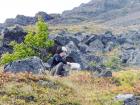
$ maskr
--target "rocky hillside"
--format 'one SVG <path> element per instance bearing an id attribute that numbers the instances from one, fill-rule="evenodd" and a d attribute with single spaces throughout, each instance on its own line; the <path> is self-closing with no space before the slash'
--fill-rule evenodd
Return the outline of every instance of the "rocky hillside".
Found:
<path id="1" fill-rule="evenodd" d="M 41 17 L 46 21 L 52 24 L 60 24 L 60 23 L 64 24 L 68 24 L 80 23 L 85 21 L 89 21 L 97 23 L 103 23 L 108 26 L 121 26 L 136 25 L 140 24 L 140 0 L 91 0 L 90 2 L 83 4 L 80 5 L 80 6 L 68 11 L 65 11 L 61 14 L 48 14 L 44 12 L 39 12 L 33 17 L 26 16 L 22 15 L 17 15 L 16 18 L 12 18 L 6 19 L 5 23 L 1 24 L 0 25 L 0 29 L 18 24 L 23 26 L 33 24 L 36 22 L 38 17 Z"/>
<path id="2" fill-rule="evenodd" d="M 10 18 L 6 19 L 4 23 L 2 24 L 1 22 L 0 27 L 0 31 L 5 28 L 8 27 L 14 26 L 17 25 L 23 26 L 32 25 L 36 23 L 38 19 L 39 17 L 40 19 L 40 17 L 46 21 L 47 21 L 51 20 L 55 18 L 59 18 L 59 14 L 48 14 L 44 12 L 39 12 L 37 13 L 36 13 L 34 17 L 31 17 L 22 15 L 18 15 L 14 18 Z"/>
<path id="3" fill-rule="evenodd" d="M 125 25 L 132 24 L 139 24 L 140 22 L 140 0 L 91 0 L 90 2 L 85 4 L 81 4 L 80 6 L 75 8 L 72 10 L 68 11 L 64 11 L 62 15 L 62 18 L 67 19 L 69 23 L 70 20 L 74 20 L 78 22 L 80 21 L 84 21 L 86 20 L 90 21 L 110 23 L 109 25 L 121 25 L 125 23 Z"/>
<path id="4" fill-rule="evenodd" d="M 55 43 L 54 47 L 51 51 L 51 53 L 54 53 L 57 46 L 65 46 L 68 50 L 68 54 L 66 58 L 68 61 L 80 63 L 83 70 L 96 70 L 95 66 L 101 66 L 102 64 L 107 66 L 108 67 L 115 68 L 119 69 L 116 67 L 121 65 L 132 66 L 140 67 L 140 46 L 139 48 L 140 42 L 139 43 L 140 37 L 140 32 L 138 32 L 134 31 L 123 34 L 115 35 L 110 32 L 109 31 L 103 34 L 91 34 L 83 32 L 74 33 L 70 33 L 66 31 L 63 31 L 63 32 L 55 34 L 51 34 L 50 33 L 49 38 L 55 41 Z M 6 52 L 12 52 L 12 47 L 8 44 L 12 41 L 15 41 L 19 43 L 21 43 L 25 37 L 26 33 L 21 27 L 14 27 L 12 28 L 8 28 L 4 30 L 2 34 L 3 38 L 2 41 L 2 45 L 0 48 L 0 55 L 5 53 Z M 40 51 L 42 55 L 47 55 L 48 51 L 45 49 L 40 50 Z"/>

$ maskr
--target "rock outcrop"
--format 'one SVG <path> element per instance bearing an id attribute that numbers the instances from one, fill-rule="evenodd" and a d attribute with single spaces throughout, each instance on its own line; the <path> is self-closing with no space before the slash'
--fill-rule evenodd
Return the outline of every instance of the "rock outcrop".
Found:
<path id="1" fill-rule="evenodd" d="M 118 25 L 124 26 L 140 24 L 140 5 L 140 1 L 138 0 L 92 0 L 89 2 L 84 4 L 84 3 L 79 6 L 74 8 L 71 10 L 67 10 L 63 12 L 59 18 L 56 18 L 51 21 L 50 22 L 50 23 L 55 24 L 63 23 L 64 24 L 73 24 L 82 22 L 86 21 L 90 21 L 98 23 L 104 23 L 105 25 L 112 26 L 112 25 L 114 26 Z"/>
<path id="2" fill-rule="evenodd" d="M 115 97 L 115 98 L 120 101 L 123 101 L 124 103 L 124 105 L 139 105 L 136 98 L 133 94 L 120 94 Z"/>
<path id="3" fill-rule="evenodd" d="M 35 14 L 35 16 L 36 22 L 38 18 L 42 18 L 44 21 L 48 21 L 54 19 L 52 16 L 53 16 L 53 15 L 51 16 L 44 12 L 39 12 Z M 54 15 L 54 16 L 55 16 L 56 15 Z"/>
<path id="4" fill-rule="evenodd" d="M 61 14 L 48 14 L 44 12 L 39 12 L 34 16 L 31 17 L 22 15 L 17 15 L 16 18 L 7 19 L 4 24 L 0 25 L 0 29 L 2 29 L 4 27 L 12 26 L 17 24 L 20 25 L 24 25 L 22 26 L 33 24 L 35 23 L 38 17 L 41 17 L 46 21 L 52 24 L 56 24 L 63 23 L 65 24 L 78 23 L 85 21 L 90 21 L 99 23 L 103 23 L 110 26 L 120 26 L 118 25 L 124 26 L 140 24 L 140 1 L 138 0 L 91 0 L 90 2 L 81 4 L 79 7 L 75 7 L 74 9 L 65 11 Z"/>
<path id="5" fill-rule="evenodd" d="M 44 72 L 45 68 L 44 64 L 40 58 L 36 57 L 31 57 L 33 58 L 29 58 L 15 61 L 10 63 L 6 65 L 5 64 L 4 71 L 5 72 L 10 72 L 14 73 L 23 72 L 31 72 L 35 74 L 39 74 Z"/>
<path id="6" fill-rule="evenodd" d="M 17 15 L 15 18 L 10 18 L 6 19 L 4 23 L 0 23 L 0 32 L 5 28 L 17 25 L 24 26 L 32 25 L 36 23 L 38 20 L 38 18 L 41 18 L 47 22 L 55 18 L 59 18 L 61 16 L 58 14 L 50 14 L 50 15 L 44 12 L 41 11 L 37 13 L 36 12 L 35 16 L 30 17 L 32 16 Z"/>
<path id="7" fill-rule="evenodd" d="M 2 33 L 3 38 L 3 42 L 2 46 L 4 47 L 9 46 L 10 42 L 13 41 L 17 41 L 15 42 L 19 43 L 23 42 L 24 38 L 27 33 L 27 32 L 24 31 L 21 27 L 17 26 L 16 27 L 10 28 L 5 28 Z"/>
<path id="8" fill-rule="evenodd" d="M 0 55 L 6 52 L 12 52 L 12 49 L 10 45 L 9 45 L 11 41 L 17 41 L 15 42 L 19 43 L 23 42 L 24 38 L 27 33 L 27 32 L 24 31 L 21 27 L 17 26 L 10 28 L 5 28 L 2 32 L 2 38 L 3 36 L 2 44 L 0 48 Z"/>
<path id="9" fill-rule="evenodd" d="M 140 37 L 140 33 L 138 32 L 128 32 L 128 33 L 121 35 L 116 36 L 111 33 L 107 33 L 99 35 L 92 34 L 80 33 L 70 34 L 72 33 L 65 33 L 65 35 L 57 35 L 59 34 L 54 35 L 50 35 L 50 39 L 54 39 L 58 46 L 66 46 L 69 52 L 67 58 L 70 61 L 76 62 L 81 64 L 82 68 L 82 69 L 91 70 L 95 69 L 92 65 L 91 67 L 92 62 L 94 62 L 102 64 L 103 60 L 105 60 L 106 59 L 104 55 L 96 55 L 106 53 L 111 51 L 115 48 L 118 48 L 119 52 L 118 56 L 120 59 L 122 64 L 133 66 L 140 66 L 140 59 L 139 61 L 140 55 L 140 46 L 139 48 L 140 42 L 139 44 Z"/>
<path id="10" fill-rule="evenodd" d="M 111 32 L 107 32 L 103 34 L 98 35 L 94 34 L 89 34 L 82 32 L 74 33 L 64 32 L 53 35 L 49 35 L 49 38 L 54 40 L 55 42 L 55 46 L 49 49 L 42 49 L 40 50 L 44 53 L 41 53 L 42 55 L 47 56 L 49 51 L 50 52 L 53 54 L 55 53 L 56 47 L 61 46 L 65 46 L 68 50 L 68 56 L 66 57 L 67 61 L 79 63 L 81 64 L 81 69 L 86 70 L 95 70 L 95 68 L 93 65 L 93 63 L 98 64 L 103 64 L 104 60 L 107 60 L 105 56 L 104 57 L 104 53 L 107 53 L 111 51 L 115 48 L 119 48 L 119 52 L 118 56 L 122 64 L 124 64 L 130 66 L 135 66 L 140 67 L 140 59 L 139 61 L 140 55 L 140 41 L 139 43 L 140 37 L 140 33 L 138 32 L 132 32 L 132 31 L 125 34 L 117 35 L 117 36 L 112 34 Z M 0 50 L 0 54 L 7 52 L 12 52 L 12 48 L 9 45 L 10 42 L 13 41 L 20 43 L 22 42 L 24 38 L 27 33 L 22 30 L 22 28 L 18 27 L 14 27 L 16 28 L 9 29 L 5 29 L 3 32 L 3 37 L 4 35 L 2 46 Z"/>

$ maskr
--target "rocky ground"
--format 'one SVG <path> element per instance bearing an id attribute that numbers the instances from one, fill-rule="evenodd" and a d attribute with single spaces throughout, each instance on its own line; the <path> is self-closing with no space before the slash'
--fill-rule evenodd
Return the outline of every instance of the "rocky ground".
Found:
<path id="1" fill-rule="evenodd" d="M 55 41 L 55 45 L 50 50 L 51 53 L 54 53 L 57 46 L 64 46 L 68 49 L 68 53 L 67 58 L 66 56 L 67 61 L 79 63 L 81 64 L 81 69 L 84 70 L 94 70 L 96 65 L 97 66 L 102 66 L 100 65 L 108 66 L 115 65 L 112 63 L 111 65 L 111 60 L 115 60 L 113 62 L 119 65 L 120 66 L 124 65 L 125 66 L 134 66 L 139 67 L 140 65 L 140 60 L 139 62 L 140 55 L 139 51 L 140 51 L 139 43 L 140 37 L 140 33 L 137 31 L 129 31 L 129 32 L 117 35 L 112 33 L 111 31 L 106 31 L 105 33 L 101 34 L 97 34 L 82 32 L 69 32 L 65 30 L 55 34 L 50 34 L 49 37 Z M 22 42 L 27 32 L 26 32 L 20 27 L 18 26 L 16 27 L 4 29 L 2 33 L 3 38 L 2 39 L 2 45 L 0 50 L 0 54 L 2 54 L 8 51 L 8 52 L 12 52 L 12 48 L 9 45 L 11 41 L 15 41 L 19 43 Z M 46 55 L 48 54 L 47 49 L 42 49 L 40 51 L 42 55 Z"/>
<path id="2" fill-rule="evenodd" d="M 44 12 L 39 12 L 33 17 L 31 17 L 20 15 L 13 19 L 7 19 L 4 24 L 0 24 L 0 56 L 7 52 L 11 53 L 13 50 L 10 44 L 11 41 L 15 41 L 19 43 L 23 42 L 24 38 L 29 30 L 35 32 L 34 24 L 36 23 L 38 17 L 42 17 L 49 25 L 49 38 L 55 40 L 55 45 L 48 49 L 38 49 L 42 56 L 47 56 L 50 51 L 53 55 L 57 46 L 65 46 L 68 50 L 68 55 L 65 57 L 67 61 L 71 62 L 80 63 L 82 71 L 70 71 L 70 76 L 61 78 L 59 77 L 51 77 L 48 73 L 46 64 L 49 62 L 44 61 L 37 57 L 32 57 L 15 61 L 10 63 L 6 65 L 1 69 L 0 76 L 0 105 L 69 105 L 121 105 L 125 102 L 125 105 L 135 105 L 136 101 L 139 101 L 140 89 L 140 72 L 138 69 L 140 66 L 140 28 L 139 21 L 140 0 L 118 0 L 91 0 L 89 3 L 83 4 L 76 8 L 70 11 L 66 11 L 61 14 L 48 14 Z M 124 98 L 128 94 L 135 96 L 128 99 Z M 111 71 L 111 76 L 108 78 L 105 74 L 109 71 Z M 10 72 L 16 73 L 17 74 L 7 73 L 3 73 L 3 71 Z M 122 97 L 120 101 L 115 96 Z M 104 71 L 98 74 L 97 71 Z M 133 67 L 133 71 L 129 69 Z M 27 73 L 22 73 L 26 71 Z M 30 72 L 34 74 L 28 73 Z"/>

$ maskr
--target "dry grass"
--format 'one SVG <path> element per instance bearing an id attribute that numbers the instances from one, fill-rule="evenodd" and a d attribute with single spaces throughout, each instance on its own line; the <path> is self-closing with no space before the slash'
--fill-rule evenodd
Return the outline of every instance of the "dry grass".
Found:
<path id="1" fill-rule="evenodd" d="M 71 72 L 70 76 L 66 77 L 54 77 L 47 75 L 35 75 L 24 73 L 14 74 L 8 73 L 0 73 L 0 95 L 1 97 L 0 102 L 7 103 L 6 105 L 7 105 L 13 101 L 18 104 L 15 105 L 33 105 L 31 104 L 37 105 L 44 102 L 45 99 L 47 104 L 44 105 L 122 105 L 122 102 L 116 101 L 114 97 L 119 94 L 131 93 L 136 95 L 140 95 L 140 84 L 139 86 L 140 80 L 140 72 L 139 70 L 135 70 L 129 69 L 130 70 L 126 70 L 118 72 L 114 72 L 112 78 L 96 78 L 92 76 L 90 72 L 84 71 L 79 71 L 81 72 L 75 71 Z M 39 81 L 40 80 L 49 80 L 59 84 L 60 88 L 55 90 L 53 88 L 44 87 L 37 85 L 37 81 Z M 17 96 L 32 96 L 36 97 L 37 101 L 30 102 L 26 102 L 24 99 L 16 99 Z M 48 99 L 50 98 L 50 97 L 55 99 L 56 102 L 49 103 Z M 72 104 L 63 104 L 67 102 L 72 102 Z M 41 94 L 42 98 L 38 97 Z M 2 94 L 2 93 L 6 93 L 7 94 Z M 20 104 L 20 103 L 24 103 L 25 104 Z M 40 104 L 43 105 L 45 104 Z"/>
<path id="2" fill-rule="evenodd" d="M 118 102 L 114 100 L 114 97 L 118 94 L 132 93 L 138 95 L 140 94 L 140 85 L 137 84 L 140 82 L 139 77 L 140 79 L 140 71 L 133 70 L 129 70 L 127 71 L 115 72 L 112 78 L 95 78 L 90 76 L 92 75 L 88 72 L 84 72 L 72 73 L 69 77 L 63 78 L 57 78 L 57 80 L 66 85 L 72 88 L 76 92 L 77 96 L 77 97 L 82 104 L 83 105 L 121 105 L 121 102 Z"/>
<path id="3" fill-rule="evenodd" d="M 73 33 L 80 32 L 85 32 L 91 34 L 91 33 L 94 34 L 98 34 L 105 33 L 107 31 L 112 31 L 113 34 L 118 35 L 122 33 L 126 33 L 130 31 L 130 30 L 133 31 L 139 31 L 140 29 L 140 25 L 133 25 L 122 27 L 124 26 L 110 26 L 102 24 L 91 22 L 81 22 L 83 23 L 75 24 L 58 24 L 54 25 L 50 24 L 47 26 L 49 26 L 49 30 L 50 34 L 55 34 L 62 31 L 63 30 L 67 30 L 65 31 Z M 36 30 L 34 26 L 32 25 L 30 25 L 23 28 L 27 31 L 32 31 L 34 32 Z"/>
<path id="4" fill-rule="evenodd" d="M 92 33 L 97 34 L 106 32 L 108 29 L 107 27 L 102 25 L 90 22 L 82 22 L 84 23 L 76 24 L 59 24 L 55 25 L 49 24 L 49 30 L 50 34 L 55 34 L 64 30 L 65 31 L 73 33 L 80 32 Z M 31 25 L 30 25 L 23 28 L 27 31 L 34 31 L 35 29 L 35 27 Z"/>

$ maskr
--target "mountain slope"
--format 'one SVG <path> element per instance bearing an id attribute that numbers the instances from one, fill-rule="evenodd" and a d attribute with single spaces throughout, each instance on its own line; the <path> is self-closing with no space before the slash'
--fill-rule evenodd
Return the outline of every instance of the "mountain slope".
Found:
<path id="1" fill-rule="evenodd" d="M 0 24 L 0 31 L 5 27 L 7 27 L 15 25 L 27 26 L 33 24 L 37 21 L 37 17 L 39 16 L 43 17 L 43 19 L 49 23 L 54 25 L 59 24 L 73 24 L 77 23 L 86 22 L 87 24 L 87 21 L 90 22 L 99 24 L 102 23 L 102 25 L 109 26 L 122 26 L 139 25 L 140 23 L 140 0 L 91 0 L 90 2 L 81 4 L 79 7 L 75 7 L 75 8 L 71 10 L 65 11 L 61 14 L 48 14 L 44 12 L 40 12 L 35 15 L 34 17 L 30 17 L 22 15 L 17 15 L 17 17 L 13 19 L 7 19 L 4 24 Z"/>
<path id="2" fill-rule="evenodd" d="M 80 6 L 75 8 L 72 10 L 68 11 L 64 11 L 62 14 L 62 18 L 69 20 L 72 19 L 80 19 L 82 21 L 86 21 L 84 20 L 92 21 L 90 20 L 97 22 L 103 23 L 107 21 L 111 21 L 110 20 L 113 22 L 112 20 L 117 19 L 117 18 L 121 20 L 121 19 L 123 20 L 123 16 L 125 20 L 127 15 L 128 16 L 130 17 L 127 17 L 129 21 L 130 19 L 130 22 L 132 17 L 134 20 L 134 16 L 129 14 L 136 13 L 138 13 L 140 11 L 140 0 L 91 0 L 90 2 L 85 4 L 81 4 Z M 139 14 L 136 16 L 135 14 L 136 21 L 140 21 L 139 16 L 140 16 Z M 123 21 L 122 22 L 123 25 Z M 132 23 L 133 25 L 133 22 Z"/>

